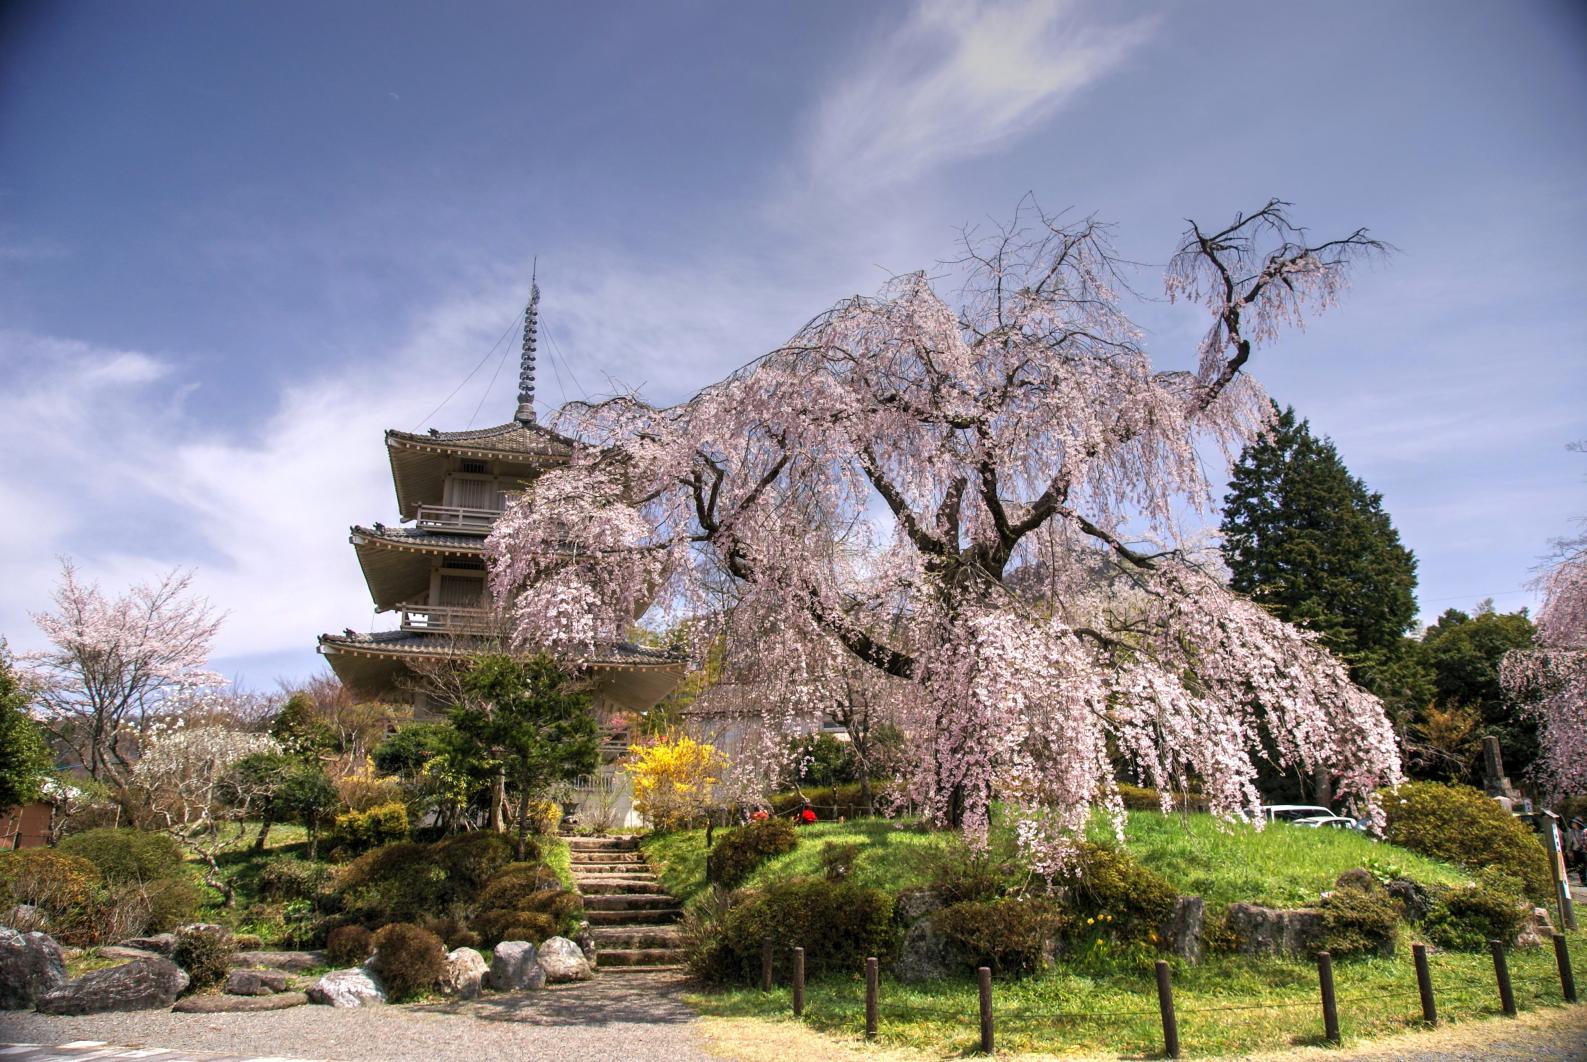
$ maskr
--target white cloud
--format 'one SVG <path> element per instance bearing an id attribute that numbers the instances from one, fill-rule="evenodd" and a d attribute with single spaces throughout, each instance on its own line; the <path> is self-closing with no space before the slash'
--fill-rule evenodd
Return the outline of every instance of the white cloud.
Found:
<path id="1" fill-rule="evenodd" d="M 899 27 L 869 50 L 854 56 L 848 70 L 822 94 L 808 137 L 806 155 L 807 178 L 851 192 L 878 190 L 909 180 L 944 162 L 982 154 L 1032 128 L 1112 70 L 1151 35 L 1154 19 L 1106 22 L 1075 0 L 1013 0 L 1009 2 L 967 2 L 963 0 L 922 0 Z"/>

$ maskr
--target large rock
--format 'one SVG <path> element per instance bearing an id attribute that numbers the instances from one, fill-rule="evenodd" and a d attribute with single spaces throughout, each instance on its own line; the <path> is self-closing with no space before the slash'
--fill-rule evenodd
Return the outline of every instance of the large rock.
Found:
<path id="1" fill-rule="evenodd" d="M 1176 900 L 1175 908 L 1160 930 L 1160 939 L 1163 950 L 1193 963 L 1199 963 L 1203 956 L 1203 932 L 1205 912 L 1204 900 L 1198 896 L 1181 896 Z"/>
<path id="2" fill-rule="evenodd" d="M 971 967 L 971 960 L 963 951 L 936 928 L 931 917 L 918 918 L 905 933 L 894 967 L 894 973 L 901 981 L 912 982 L 932 981 L 960 975 Z"/>
<path id="3" fill-rule="evenodd" d="M 1530 911 L 1518 934 L 1513 946 L 1517 948 L 1541 947 L 1545 941 L 1552 941 L 1554 930 L 1549 912 L 1546 908 L 1534 907 Z"/>
<path id="4" fill-rule="evenodd" d="M 234 970 L 229 973 L 224 985 L 224 992 L 234 995 L 245 996 L 263 996 L 285 991 L 288 986 L 288 973 L 277 970 Z"/>
<path id="5" fill-rule="evenodd" d="M 479 952 L 472 948 L 460 947 L 448 953 L 445 968 L 440 980 L 440 989 L 444 994 L 463 999 L 472 999 L 479 996 L 483 980 L 488 968 Z"/>
<path id="6" fill-rule="evenodd" d="M 377 975 L 363 966 L 328 972 L 307 990 L 307 996 L 313 1003 L 345 1008 L 375 1006 L 385 1004 L 387 1000 L 385 991 Z"/>
<path id="7" fill-rule="evenodd" d="M 189 976 L 172 962 L 160 956 L 139 959 L 114 967 L 88 973 L 40 997 L 35 1005 L 41 1013 L 64 1015 L 168 1008 L 189 984 Z"/>
<path id="8" fill-rule="evenodd" d="M 109 945 L 100 947 L 97 953 L 100 958 L 119 961 L 129 961 L 152 957 L 162 957 L 155 951 L 120 945 Z"/>
<path id="9" fill-rule="evenodd" d="M 925 888 L 904 889 L 898 896 L 895 905 L 895 919 L 903 925 L 908 926 L 943 906 L 942 898 L 937 891 Z"/>
<path id="10" fill-rule="evenodd" d="M 178 1001 L 172 1008 L 173 1012 L 188 1013 L 218 1013 L 272 1011 L 304 1005 L 310 1001 L 304 992 L 283 992 L 264 996 L 247 996 L 207 994 L 190 996 Z"/>
<path id="11" fill-rule="evenodd" d="M 546 940 L 538 950 L 538 962 L 545 972 L 546 983 L 562 983 L 589 980 L 595 975 L 579 946 L 571 940 L 557 935 Z"/>
<path id="12" fill-rule="evenodd" d="M 172 933 L 159 933 L 148 936 L 131 938 L 120 942 L 119 946 L 125 948 L 131 948 L 149 952 L 153 952 L 169 958 L 174 951 L 177 941 L 176 935 Z"/>
<path id="13" fill-rule="evenodd" d="M 1432 897 L 1428 889 L 1416 881 L 1406 878 L 1397 878 L 1389 882 L 1386 887 L 1388 894 L 1399 904 L 1403 918 L 1409 922 L 1418 923 L 1424 920 L 1432 908 Z"/>
<path id="14" fill-rule="evenodd" d="M 538 962 L 536 949 L 533 944 L 521 941 L 507 941 L 500 944 L 494 949 L 492 963 L 484 982 L 491 988 L 503 991 L 543 988 L 546 982 L 546 972 Z"/>
<path id="15" fill-rule="evenodd" d="M 230 966 L 244 968 L 261 967 L 282 970 L 289 972 L 303 972 L 328 963 L 328 957 L 325 951 L 239 951 L 230 959 Z"/>
<path id="16" fill-rule="evenodd" d="M 1311 908 L 1275 909 L 1244 903 L 1234 903 L 1228 907 L 1228 927 L 1237 940 L 1237 950 L 1244 955 L 1302 955 L 1314 953 L 1325 931 L 1323 911 Z"/>
<path id="17" fill-rule="evenodd" d="M 51 937 L 41 932 L 20 932 L 7 928 L 0 928 L 0 1009 L 30 1009 L 40 997 L 67 984 L 64 960 L 60 947 Z"/>
<path id="18" fill-rule="evenodd" d="M 12 929 L 20 933 L 26 933 L 35 931 L 46 932 L 50 929 L 50 920 L 46 912 L 37 906 L 28 904 L 16 904 L 0 917 L 0 926 Z"/>

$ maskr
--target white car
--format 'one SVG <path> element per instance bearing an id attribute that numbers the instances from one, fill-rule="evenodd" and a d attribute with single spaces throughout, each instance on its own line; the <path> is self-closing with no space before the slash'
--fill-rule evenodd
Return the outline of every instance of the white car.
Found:
<path id="1" fill-rule="evenodd" d="M 1297 805 L 1282 804 L 1262 806 L 1261 812 L 1264 818 L 1271 822 L 1275 821 L 1294 822 L 1302 819 L 1334 817 L 1334 812 L 1329 808 L 1312 805 Z"/>
<path id="2" fill-rule="evenodd" d="M 1362 824 L 1354 818 L 1329 814 L 1325 816 L 1317 816 L 1292 820 L 1295 825 L 1313 828 L 1331 828 L 1357 830 L 1363 830 Z"/>

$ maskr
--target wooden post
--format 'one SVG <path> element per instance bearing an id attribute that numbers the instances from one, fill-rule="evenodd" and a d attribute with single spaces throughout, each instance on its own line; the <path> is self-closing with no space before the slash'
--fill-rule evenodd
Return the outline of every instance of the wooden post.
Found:
<path id="1" fill-rule="evenodd" d="M 761 992 L 770 992 L 773 982 L 773 945 L 771 939 L 767 939 L 763 942 L 762 955 Z"/>
<path id="2" fill-rule="evenodd" d="M 1166 961 L 1158 960 L 1156 964 L 1156 978 L 1165 1048 L 1165 1058 L 1176 1059 L 1180 1058 L 1180 1047 L 1172 991 L 1170 967 Z"/>
<path id="3" fill-rule="evenodd" d="M 1426 944 L 1416 942 L 1413 946 L 1413 955 L 1423 1016 L 1423 1020 L 1429 1025 L 1436 1025 L 1438 1020 L 1428 961 Z"/>
<path id="4" fill-rule="evenodd" d="M 866 958 L 865 969 L 866 999 L 865 1004 L 865 1036 L 867 1040 L 874 1039 L 877 1033 L 878 1025 L 879 969 L 878 959 L 873 957 Z"/>
<path id="5" fill-rule="evenodd" d="M 1341 1041 L 1331 959 L 1331 954 L 1327 951 L 1322 951 L 1317 954 L 1317 959 L 1326 1041 L 1338 1045 Z"/>
<path id="6" fill-rule="evenodd" d="M 980 1051 L 988 1055 L 994 1053 L 995 1046 L 992 1007 L 991 969 L 983 966 L 978 968 L 980 1011 Z"/>
<path id="7" fill-rule="evenodd" d="M 1556 931 L 1553 936 L 1555 954 L 1565 1002 L 1577 1003 L 1577 995 L 1573 972 L 1568 951 L 1567 941 L 1564 933 Z"/>
<path id="8" fill-rule="evenodd" d="M 1494 938 L 1490 943 L 1503 1012 L 1506 1016 L 1515 1017 L 1517 1013 L 1503 942 Z"/>
<path id="9" fill-rule="evenodd" d="M 792 981 L 792 1010 L 795 1018 L 802 1017 L 805 999 L 805 950 L 801 947 L 796 947 L 792 949 L 793 958 Z"/>

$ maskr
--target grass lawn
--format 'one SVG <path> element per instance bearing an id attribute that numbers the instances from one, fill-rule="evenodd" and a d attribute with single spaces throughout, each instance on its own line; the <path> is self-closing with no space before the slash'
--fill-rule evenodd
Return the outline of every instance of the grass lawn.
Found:
<path id="1" fill-rule="evenodd" d="M 1060 966 L 1037 977 L 994 984 L 993 996 L 998 1050 L 1011 1053 L 1161 1055 L 1161 1029 L 1152 966 L 1123 957 L 1099 956 Z M 1323 1042 L 1316 966 L 1309 961 L 1212 956 L 1201 966 L 1178 966 L 1173 977 L 1181 1043 L 1186 1057 L 1238 1053 Z M 923 1051 L 939 1057 L 973 1052 L 978 1043 L 978 994 L 970 979 L 911 987 L 884 976 L 881 984 L 878 1041 L 885 1046 Z M 1365 959 L 1335 963 L 1341 1030 L 1347 1043 L 1422 1028 L 1410 946 L 1406 942 L 1395 959 Z M 1436 952 L 1430 960 L 1440 1020 L 1446 1023 L 1493 1017 L 1501 1013 L 1491 959 L 1487 953 Z M 847 1038 L 861 1035 L 864 1021 L 863 979 L 858 970 L 852 977 L 823 979 L 809 983 L 803 1024 L 820 1033 Z M 717 1018 L 792 1018 L 786 978 L 779 970 L 778 985 L 770 994 L 744 988 L 690 995 L 690 1001 L 702 1014 Z M 1552 950 L 1547 947 L 1512 952 L 1508 959 L 1518 1006 L 1523 1010 L 1563 1003 Z M 1587 978 L 1587 935 L 1570 933 L 1576 980 Z"/>
<path id="2" fill-rule="evenodd" d="M 1210 908 L 1238 901 L 1293 907 L 1315 902 L 1343 871 L 1358 867 L 1391 869 L 1426 884 L 1462 882 L 1470 877 L 1461 870 L 1351 831 L 1271 824 L 1264 830 L 1225 822 L 1205 813 L 1165 815 L 1156 811 L 1133 811 L 1128 814 L 1125 846 L 1137 859 L 1166 878 L 1179 893 L 1203 896 Z M 766 862 L 752 873 L 746 884 L 751 887 L 789 876 L 821 874 L 820 851 L 825 842 L 864 844 L 851 875 L 857 883 L 893 892 L 927 883 L 926 851 L 953 843 L 954 834 L 923 832 L 907 823 L 881 819 L 858 819 L 847 823 L 823 822 L 800 828 L 800 844 L 794 851 Z M 668 891 L 686 902 L 703 891 L 705 859 L 703 828 L 650 837 L 642 843 Z M 1091 833 L 1096 841 L 1111 840 L 1111 823 L 1100 816 Z"/>

